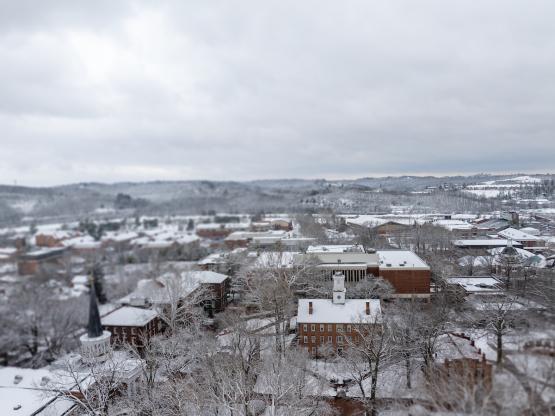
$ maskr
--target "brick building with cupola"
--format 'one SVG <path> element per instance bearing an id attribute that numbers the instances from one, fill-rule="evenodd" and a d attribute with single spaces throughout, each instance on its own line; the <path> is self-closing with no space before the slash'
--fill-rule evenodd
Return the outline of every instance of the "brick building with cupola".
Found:
<path id="1" fill-rule="evenodd" d="M 338 272 L 333 275 L 333 288 L 332 299 L 300 299 L 298 304 L 297 325 L 298 343 L 302 348 L 306 348 L 311 355 L 316 356 L 321 352 L 323 347 L 330 348 L 340 354 L 350 343 L 357 343 L 361 333 L 367 332 L 370 325 L 381 325 L 382 321 L 380 299 L 346 299 L 345 276 Z"/>

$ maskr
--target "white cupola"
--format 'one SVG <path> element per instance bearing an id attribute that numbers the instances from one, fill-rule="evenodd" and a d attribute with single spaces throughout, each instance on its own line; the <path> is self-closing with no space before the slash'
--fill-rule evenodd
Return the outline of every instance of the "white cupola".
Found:
<path id="1" fill-rule="evenodd" d="M 345 304 L 345 296 L 346 292 L 345 285 L 345 277 L 343 273 L 339 272 L 335 272 L 333 276 L 333 293 L 332 304 Z"/>

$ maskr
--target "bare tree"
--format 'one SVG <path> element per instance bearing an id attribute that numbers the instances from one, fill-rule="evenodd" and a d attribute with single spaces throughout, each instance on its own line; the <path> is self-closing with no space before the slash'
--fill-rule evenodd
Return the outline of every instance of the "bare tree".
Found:
<path id="1" fill-rule="evenodd" d="M 81 300 L 77 298 L 62 299 L 52 290 L 45 286 L 32 282 L 23 286 L 21 291 L 16 295 L 10 296 L 8 308 L 11 312 L 8 316 L 9 321 L 7 327 L 16 329 L 12 343 L 21 346 L 31 357 L 31 366 L 41 367 L 47 362 L 53 360 L 66 350 L 70 349 L 76 345 L 77 333 L 85 321 L 85 316 L 81 306 Z"/>
<path id="2" fill-rule="evenodd" d="M 490 299 L 484 300 L 479 304 L 480 311 L 478 318 L 479 324 L 485 324 L 485 328 L 495 337 L 496 343 L 496 348 L 497 356 L 496 361 L 498 365 L 502 365 L 504 356 L 503 343 L 503 337 L 511 331 L 511 314 L 515 307 L 516 298 L 511 295 L 500 297 L 492 301 Z"/>
<path id="3" fill-rule="evenodd" d="M 391 329 L 388 324 L 379 321 L 377 316 L 372 322 L 362 318 L 353 325 L 355 334 L 352 338 L 347 337 L 347 348 L 353 350 L 348 356 L 351 360 L 356 359 L 363 361 L 369 370 L 369 376 L 371 380 L 370 393 L 362 392 L 364 399 L 364 403 L 367 414 L 376 415 L 377 409 L 377 394 L 378 379 L 382 370 L 392 363 L 393 353 L 393 335 Z"/>
<path id="4" fill-rule="evenodd" d="M 48 382 L 48 388 L 45 392 L 49 395 L 62 395 L 75 404 L 80 411 L 92 416 L 108 416 L 117 394 L 121 392 L 132 394 L 141 363 L 139 360 L 130 360 L 126 354 L 117 354 L 111 353 L 107 360 L 101 363 L 86 364 L 79 360 L 75 360 L 70 357 L 62 362 L 62 367 L 54 372 L 55 377 Z"/>
<path id="5" fill-rule="evenodd" d="M 258 393 L 269 397 L 266 410 L 266 414 L 273 416 L 286 414 L 304 416 L 328 415 L 332 414 L 332 409 L 320 398 L 324 389 L 328 386 L 326 381 L 312 375 L 308 365 L 309 361 L 306 351 L 295 349 L 286 351 L 282 358 L 275 354 L 269 355 L 262 364 L 255 388 Z"/>

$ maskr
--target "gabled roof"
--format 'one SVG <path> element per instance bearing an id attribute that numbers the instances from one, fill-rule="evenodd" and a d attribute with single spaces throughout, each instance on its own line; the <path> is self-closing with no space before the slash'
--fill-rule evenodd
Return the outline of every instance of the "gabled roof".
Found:
<path id="1" fill-rule="evenodd" d="M 382 319 L 380 300 L 376 299 L 349 299 L 345 300 L 345 304 L 334 304 L 331 299 L 299 299 L 297 318 L 297 323 L 342 323 L 346 324 L 353 323 L 381 323 Z M 366 303 L 369 303 L 370 309 L 370 315 L 366 315 Z M 309 314 L 309 302 L 312 302 L 313 308 L 312 314 Z"/>

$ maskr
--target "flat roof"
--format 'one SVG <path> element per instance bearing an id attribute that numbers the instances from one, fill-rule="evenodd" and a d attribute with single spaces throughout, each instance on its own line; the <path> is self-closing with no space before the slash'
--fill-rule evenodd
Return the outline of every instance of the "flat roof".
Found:
<path id="1" fill-rule="evenodd" d="M 381 250 L 376 252 L 379 258 L 379 265 L 380 269 L 407 269 L 405 268 L 430 270 L 429 266 L 418 256 L 414 252 L 407 250 Z"/>
<path id="2" fill-rule="evenodd" d="M 378 266 L 378 256 L 376 253 L 354 252 L 323 252 L 319 253 L 314 254 L 308 253 L 307 254 L 316 256 L 320 261 L 322 263 L 336 264 L 341 263 L 359 263 L 374 266 Z"/>
<path id="3" fill-rule="evenodd" d="M 307 248 L 306 252 L 311 254 L 330 253 L 360 252 L 363 253 L 365 252 L 363 245 L 349 244 L 351 245 L 312 245 Z"/>
<path id="4" fill-rule="evenodd" d="M 499 234 L 497 235 L 507 238 L 520 241 L 536 241 L 540 240 L 539 238 L 531 234 L 529 234 L 520 230 L 512 228 L 508 228 L 497 233 Z"/>
<path id="5" fill-rule="evenodd" d="M 381 323 L 382 317 L 380 300 L 376 299 L 347 299 L 344 304 L 334 304 L 331 299 L 299 299 L 298 305 L 297 322 L 300 323 Z M 370 315 L 366 315 L 366 304 L 368 301 L 370 305 Z M 313 313 L 309 315 L 309 302 L 312 302 L 313 308 Z"/>
<path id="6" fill-rule="evenodd" d="M 459 239 L 461 240 L 456 240 L 452 243 L 457 246 L 477 246 L 498 247 L 502 247 L 507 246 L 509 241 L 506 239 Z M 522 244 L 517 242 L 513 242 L 513 245 L 517 245 L 522 246 Z"/>

